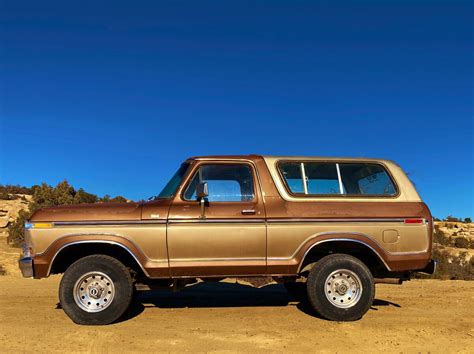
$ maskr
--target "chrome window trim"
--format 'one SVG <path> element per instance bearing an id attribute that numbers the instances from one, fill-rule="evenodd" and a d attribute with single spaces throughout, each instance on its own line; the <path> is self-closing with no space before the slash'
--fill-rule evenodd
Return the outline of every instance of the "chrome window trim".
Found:
<path id="1" fill-rule="evenodd" d="M 305 167 L 304 163 L 302 162 L 300 163 L 300 167 L 302 179 L 303 187 L 305 196 L 306 195 L 308 194 L 308 181 L 306 176 Z"/>

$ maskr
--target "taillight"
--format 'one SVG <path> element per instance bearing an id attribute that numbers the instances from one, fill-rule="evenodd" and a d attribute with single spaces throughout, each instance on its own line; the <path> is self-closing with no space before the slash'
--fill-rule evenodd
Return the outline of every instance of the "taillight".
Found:
<path id="1" fill-rule="evenodd" d="M 404 223 L 407 224 L 423 224 L 425 223 L 425 219 L 421 218 L 411 218 L 407 219 L 404 219 Z"/>

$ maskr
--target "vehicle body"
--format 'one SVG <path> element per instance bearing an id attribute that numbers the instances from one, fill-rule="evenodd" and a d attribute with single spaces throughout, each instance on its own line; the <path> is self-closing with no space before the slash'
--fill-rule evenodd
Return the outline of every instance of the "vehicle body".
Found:
<path id="1" fill-rule="evenodd" d="M 128 297 L 134 283 L 147 287 L 159 284 L 183 284 L 193 279 L 270 276 L 290 286 L 296 281 L 307 281 L 309 299 L 317 311 L 328 319 L 349 320 L 360 318 L 370 306 L 373 298 L 373 284 L 377 281 L 391 282 L 408 279 L 411 271 L 434 272 L 434 263 L 431 258 L 433 221 L 429 209 L 421 200 L 413 185 L 398 165 L 388 160 L 356 158 L 276 157 L 247 155 L 194 157 L 185 161 L 158 197 L 148 202 L 112 204 L 87 204 L 53 207 L 37 211 L 26 225 L 26 253 L 19 263 L 24 275 L 40 278 L 59 273 L 64 273 L 60 298 L 66 312 L 77 323 L 105 324 L 113 321 L 125 311 L 121 308 L 106 318 L 101 318 L 112 306 L 104 294 L 109 290 L 115 299 L 125 297 L 107 286 L 113 280 L 106 272 L 89 269 L 99 254 L 97 269 L 110 269 L 112 262 L 119 262 L 122 273 L 114 275 L 131 283 L 124 285 Z M 91 279 L 82 275 L 96 273 L 105 280 L 90 289 Z M 327 279 L 336 279 L 332 284 L 322 287 Z M 108 302 L 94 305 L 95 299 Z M 130 303 L 126 298 L 122 307 Z"/>

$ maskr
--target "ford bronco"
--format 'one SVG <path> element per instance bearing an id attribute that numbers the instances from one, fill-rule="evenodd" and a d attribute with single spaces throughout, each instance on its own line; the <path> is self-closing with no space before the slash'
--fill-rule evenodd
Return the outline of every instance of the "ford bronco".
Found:
<path id="1" fill-rule="evenodd" d="M 52 274 L 64 273 L 60 284 L 59 297 L 62 308 L 73 321 L 79 324 L 108 324 L 117 320 L 128 308 L 135 289 L 146 290 L 161 286 L 175 289 L 190 282 L 222 279 L 228 277 L 271 277 L 291 290 L 303 286 L 310 304 L 321 316 L 330 320 L 347 321 L 360 319 L 372 305 L 376 282 L 398 283 L 409 278 L 412 271 L 433 274 L 435 262 L 431 260 L 433 223 L 430 212 L 403 171 L 397 164 L 387 160 L 356 158 L 276 157 L 249 155 L 245 156 L 214 156 L 190 158 L 183 163 L 158 196 L 147 202 L 110 204 L 84 204 L 45 208 L 36 212 L 25 225 L 25 243 L 19 265 L 24 277 L 44 278 Z"/>

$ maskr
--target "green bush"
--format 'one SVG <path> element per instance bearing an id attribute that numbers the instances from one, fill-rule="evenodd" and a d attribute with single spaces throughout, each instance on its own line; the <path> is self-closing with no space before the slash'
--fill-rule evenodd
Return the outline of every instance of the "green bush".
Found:
<path id="1" fill-rule="evenodd" d="M 96 195 L 85 192 L 82 188 L 76 191 L 66 180 L 64 180 L 54 187 L 50 186 L 45 183 L 33 186 L 30 190 L 32 194 L 32 202 L 30 203 L 28 211 L 20 211 L 19 215 L 15 221 L 8 226 L 9 235 L 7 240 L 12 246 L 16 247 L 20 246 L 24 239 L 24 224 L 31 216 L 34 212 L 42 208 L 62 205 L 66 205 L 86 203 L 94 203 L 99 201 L 104 202 L 126 202 L 127 200 L 123 197 L 119 196 L 114 198 L 107 196 L 99 199 Z"/>
<path id="2" fill-rule="evenodd" d="M 0 183 L 0 193 L 15 194 L 26 194 L 31 195 L 32 193 L 32 188 L 16 185 L 1 185 Z"/>
<path id="3" fill-rule="evenodd" d="M 472 223 L 472 219 L 468 217 L 464 219 L 464 222 L 467 223 Z"/>

